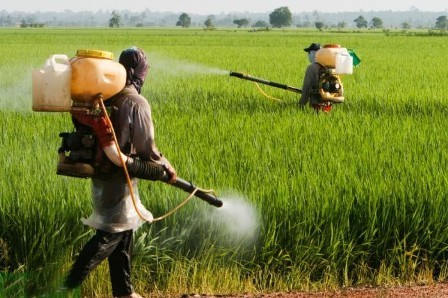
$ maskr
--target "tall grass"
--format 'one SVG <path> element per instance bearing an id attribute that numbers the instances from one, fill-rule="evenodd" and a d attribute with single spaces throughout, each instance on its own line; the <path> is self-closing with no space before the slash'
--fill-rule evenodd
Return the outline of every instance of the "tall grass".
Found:
<path id="1" fill-rule="evenodd" d="M 90 212 L 89 180 L 55 176 L 59 132 L 71 130 L 68 114 L 32 113 L 28 107 L 31 99 L 30 70 L 38 67 L 53 53 L 72 55 L 80 48 L 97 48 L 118 53 L 127 46 L 138 45 L 148 53 L 151 67 L 143 92 L 152 105 L 156 128 L 156 141 L 160 149 L 174 164 L 180 176 L 206 188 L 212 186 L 230 207 L 232 196 L 247 204 L 241 215 L 235 206 L 231 222 L 223 220 L 224 213 L 196 199 L 162 222 L 146 225 L 137 232 L 134 253 L 134 278 L 138 291 L 155 294 L 250 292 L 336 288 L 341 286 L 402 284 L 418 281 L 431 282 L 434 267 L 445 276 L 448 236 L 445 215 L 447 211 L 447 131 L 445 127 L 448 89 L 444 81 L 447 45 L 445 37 L 388 36 L 362 33 L 333 34 L 291 30 L 264 32 L 227 31 L 107 29 L 1 30 L 0 87 L 9 91 L 0 95 L 1 158 L 0 243 L 1 292 L 38 296 L 57 288 L 80 247 L 91 234 L 78 220 Z M 264 86 L 266 92 L 284 101 L 280 103 L 264 98 L 252 83 L 229 77 L 224 71 L 233 70 L 300 87 L 307 61 L 302 49 L 314 41 L 324 43 L 339 43 L 356 51 L 363 61 L 353 75 L 343 77 L 347 101 L 326 115 L 297 109 L 297 94 Z M 140 181 L 140 193 L 146 206 L 156 215 L 161 215 L 184 199 L 186 194 L 160 183 Z M 109 293 L 107 266 L 101 266 L 80 289 L 87 296 L 100 296 Z M 253 216 L 252 227 L 242 237 L 228 226 L 242 227 L 240 218 Z M 24 104 L 13 106 L 17 99 Z"/>

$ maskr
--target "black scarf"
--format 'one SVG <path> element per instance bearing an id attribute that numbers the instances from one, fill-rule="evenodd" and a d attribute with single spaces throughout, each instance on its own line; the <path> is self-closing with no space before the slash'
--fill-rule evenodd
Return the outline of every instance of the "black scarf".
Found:
<path id="1" fill-rule="evenodd" d="M 127 49 L 122 52 L 119 58 L 119 62 L 125 67 L 127 75 L 126 81 L 126 85 L 134 85 L 139 94 L 141 91 L 141 87 L 143 86 L 149 67 L 145 53 L 140 49 L 136 47 L 132 47 Z"/>

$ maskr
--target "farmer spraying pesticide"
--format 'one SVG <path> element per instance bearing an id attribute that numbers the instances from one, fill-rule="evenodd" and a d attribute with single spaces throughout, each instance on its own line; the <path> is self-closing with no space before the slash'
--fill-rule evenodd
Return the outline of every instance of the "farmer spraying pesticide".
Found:
<path id="1" fill-rule="evenodd" d="M 299 106 L 302 107 L 309 103 L 312 108 L 317 111 L 330 112 L 333 104 L 344 102 L 343 87 L 339 74 L 352 74 L 352 58 L 346 49 L 342 48 L 338 45 L 326 45 L 323 47 L 317 43 L 313 43 L 308 47 L 303 50 L 308 54 L 309 65 L 306 70 L 302 89 L 302 93 L 299 102 Z"/>
<path id="2" fill-rule="evenodd" d="M 69 133 L 61 133 L 62 143 L 59 152 L 58 174 L 75 177 L 92 177 L 93 213 L 82 222 L 96 230 L 96 234 L 86 243 L 72 267 L 63 285 L 69 290 L 79 287 L 91 271 L 107 258 L 109 265 L 113 297 L 142 297 L 134 292 L 131 280 L 131 250 L 133 231 L 147 221 L 151 222 L 162 218 L 154 219 L 151 213 L 142 204 L 138 195 L 136 177 L 151 180 L 161 180 L 186 191 L 206 201 L 219 208 L 223 203 L 208 191 L 202 190 L 178 177 L 175 169 L 157 148 L 154 139 L 154 129 L 150 107 L 146 99 L 140 94 L 149 66 L 145 53 L 140 48 L 132 47 L 122 52 L 118 63 L 113 61 L 113 53 L 91 50 L 80 50 L 75 58 L 68 60 L 62 55 L 54 57 L 47 62 L 43 70 L 33 71 L 33 111 L 70 111 L 76 131 Z M 44 81 L 52 83 L 52 89 Z"/>
<path id="3" fill-rule="evenodd" d="M 317 111 L 329 112 L 333 104 L 344 103 L 343 85 L 340 78 L 341 74 L 352 74 L 353 70 L 353 65 L 357 65 L 360 61 L 354 52 L 338 45 L 326 45 L 322 47 L 317 43 L 313 43 L 308 47 L 303 50 L 308 53 L 308 59 L 310 63 L 306 70 L 302 89 L 295 87 L 254 77 L 247 74 L 231 71 L 229 76 L 232 76 L 256 82 L 257 86 L 264 95 L 269 98 L 279 100 L 269 96 L 262 91 L 258 85 L 259 83 L 301 94 L 299 101 L 299 107 L 303 108 L 309 103 L 312 108 Z"/>
<path id="4" fill-rule="evenodd" d="M 70 289 L 78 287 L 91 271 L 107 257 L 111 275 L 112 290 L 114 297 L 142 297 L 134 292 L 131 280 L 131 248 L 133 232 L 144 222 L 138 214 L 143 214 L 145 218 L 152 220 L 152 214 L 143 207 L 137 193 L 136 197 L 137 201 L 136 208 L 132 208 L 132 199 L 130 195 L 130 190 L 122 171 L 110 172 L 98 177 L 92 177 L 93 214 L 83 222 L 95 229 L 96 233 L 82 249 L 71 269 L 65 281 L 65 286 Z M 124 51 L 120 56 L 120 63 L 126 68 L 126 85 L 123 90 L 109 99 L 108 103 L 112 104 L 117 111 L 113 121 L 116 131 L 117 141 L 122 152 L 127 155 L 134 155 L 145 160 L 151 160 L 162 166 L 169 175 L 172 182 L 176 181 L 176 172 L 167 159 L 160 154 L 156 147 L 154 140 L 154 129 L 151 117 L 150 108 L 147 102 L 140 94 L 148 69 L 146 57 L 141 50 L 135 48 Z M 113 136 L 107 122 L 103 117 L 96 117 L 82 112 L 72 111 L 74 121 L 78 126 L 82 125 L 92 128 L 98 139 L 101 148 L 111 147 L 113 143 Z M 124 161 L 130 172 L 135 165 L 134 158 L 126 158 Z M 137 192 L 137 179 L 132 179 L 131 183 L 133 190 Z"/>

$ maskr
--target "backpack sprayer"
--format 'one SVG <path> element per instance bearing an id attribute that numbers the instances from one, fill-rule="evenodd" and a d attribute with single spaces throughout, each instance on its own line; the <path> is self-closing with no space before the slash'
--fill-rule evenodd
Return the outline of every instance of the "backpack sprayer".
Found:
<path id="1" fill-rule="evenodd" d="M 360 60 L 352 50 L 348 50 L 338 45 L 326 45 L 316 52 L 316 61 L 323 66 L 322 70 L 319 75 L 318 89 L 311 91 L 315 94 L 319 94 L 322 102 L 335 103 L 344 103 L 343 85 L 339 75 L 346 74 L 352 74 L 354 65 L 360 64 Z M 251 75 L 239 72 L 230 71 L 230 76 L 252 81 L 274 87 L 297 93 L 302 93 L 302 90 L 296 87 L 291 86 L 251 76 Z"/>
<path id="2" fill-rule="evenodd" d="M 120 63 L 113 61 L 113 54 L 109 52 L 90 50 L 78 50 L 76 56 L 70 60 L 66 55 L 53 55 L 49 58 L 41 69 L 33 70 L 32 76 L 33 86 L 33 111 L 48 112 L 68 112 L 88 119 L 95 125 L 109 128 L 115 143 L 101 148 L 94 129 L 79 122 L 74 119 L 75 130 L 71 132 L 65 132 L 58 134 L 62 139 L 61 146 L 58 151 L 59 159 L 57 167 L 57 174 L 67 176 L 84 178 L 99 177 L 118 167 L 122 167 L 127 179 L 135 207 L 135 199 L 133 195 L 130 177 L 134 177 L 157 181 L 162 181 L 191 194 L 190 199 L 193 195 L 214 206 L 221 207 L 224 203 L 215 196 L 212 190 L 200 189 L 192 183 L 178 177 L 174 183 L 169 182 L 169 177 L 163 166 L 154 162 L 144 161 L 124 155 L 120 150 L 114 131 L 103 101 L 108 99 L 122 90 L 126 81 L 126 71 Z M 110 162 L 101 165 L 97 162 L 104 154 Z M 133 161 L 129 170 L 124 161 L 128 159 Z M 136 208 L 137 212 L 143 218 Z"/>

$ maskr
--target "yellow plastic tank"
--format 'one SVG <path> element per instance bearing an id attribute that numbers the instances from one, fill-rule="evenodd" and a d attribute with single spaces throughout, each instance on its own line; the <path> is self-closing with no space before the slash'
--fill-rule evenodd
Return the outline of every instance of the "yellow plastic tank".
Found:
<path id="1" fill-rule="evenodd" d="M 316 53 L 316 61 L 320 64 L 326 67 L 335 68 L 336 66 L 337 56 L 338 54 L 345 55 L 349 55 L 348 51 L 346 48 L 342 47 L 338 44 L 328 44 L 323 46 L 323 48 L 319 49 Z"/>
<path id="2" fill-rule="evenodd" d="M 99 93 L 101 93 L 105 101 L 116 94 L 124 88 L 126 81 L 126 70 L 121 64 L 113 60 L 113 53 L 104 51 L 94 50 L 78 50 L 75 57 L 70 60 L 72 73 L 71 74 L 71 97 L 74 102 L 89 102 L 94 100 Z"/>

